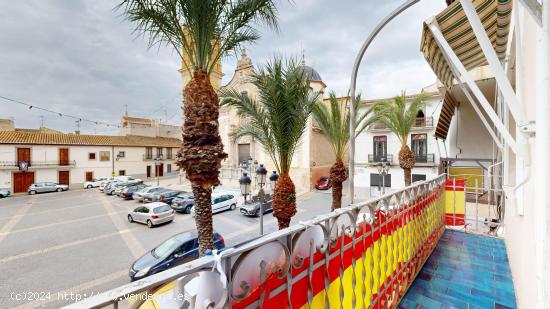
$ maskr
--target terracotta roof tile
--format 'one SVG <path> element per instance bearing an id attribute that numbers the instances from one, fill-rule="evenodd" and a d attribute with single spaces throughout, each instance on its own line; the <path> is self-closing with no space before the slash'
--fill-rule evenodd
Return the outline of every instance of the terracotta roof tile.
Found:
<path id="1" fill-rule="evenodd" d="M 31 144 L 54 145 L 82 145 L 105 146 L 132 146 L 173 147 L 181 147 L 181 140 L 174 138 L 157 137 L 135 136 L 122 136 L 67 134 L 56 134 L 39 132 L 17 131 L 0 131 L 0 144 Z"/>

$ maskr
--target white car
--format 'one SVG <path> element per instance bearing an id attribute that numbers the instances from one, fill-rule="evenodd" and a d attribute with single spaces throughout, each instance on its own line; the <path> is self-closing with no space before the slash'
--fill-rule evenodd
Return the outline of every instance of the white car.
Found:
<path id="1" fill-rule="evenodd" d="M 116 176 L 112 178 L 115 180 L 117 180 L 123 182 L 139 182 L 143 181 L 141 179 L 137 179 L 131 176 Z"/>
<path id="2" fill-rule="evenodd" d="M 237 205 L 237 199 L 234 194 L 230 193 L 218 193 L 216 194 L 212 194 L 212 213 L 216 213 L 225 210 L 232 210 L 236 209 Z M 194 205 L 191 209 L 191 213 L 194 218 L 195 215 L 195 207 Z"/>
<path id="3" fill-rule="evenodd" d="M 138 222 L 147 224 L 150 229 L 156 225 L 168 222 L 172 222 L 174 218 L 175 211 L 170 208 L 166 203 L 158 202 L 154 202 L 136 208 L 128 214 L 127 218 L 130 223 L 134 222 Z"/>
<path id="4" fill-rule="evenodd" d="M 110 179 L 106 177 L 101 177 L 99 178 L 95 178 L 91 181 L 86 181 L 83 185 L 84 188 L 87 189 L 98 187 L 104 182 Z"/>

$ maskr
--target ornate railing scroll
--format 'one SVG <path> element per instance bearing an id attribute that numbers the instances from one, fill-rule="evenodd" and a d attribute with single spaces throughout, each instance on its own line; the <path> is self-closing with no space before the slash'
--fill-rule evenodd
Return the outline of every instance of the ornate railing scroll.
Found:
<path id="1" fill-rule="evenodd" d="M 435 247 L 445 228 L 445 174 L 435 179 L 416 183 L 408 188 L 361 203 L 349 206 L 264 236 L 242 246 L 217 253 L 107 292 L 74 305 L 76 307 L 102 307 L 124 301 L 131 295 L 146 294 L 146 298 L 131 301 L 131 307 L 136 308 L 147 302 L 159 308 L 381 308 L 395 308 L 398 303 Z"/>

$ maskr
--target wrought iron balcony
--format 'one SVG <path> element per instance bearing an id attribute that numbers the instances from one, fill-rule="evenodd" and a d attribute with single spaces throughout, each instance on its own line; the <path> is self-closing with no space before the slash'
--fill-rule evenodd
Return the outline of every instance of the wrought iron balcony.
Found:
<path id="1" fill-rule="evenodd" d="M 144 154 L 143 157 L 143 161 L 153 160 L 154 158 L 153 159 L 153 154 Z"/>
<path id="2" fill-rule="evenodd" d="M 64 166 L 72 167 L 76 166 L 76 160 L 70 160 L 62 161 L 58 160 L 54 161 L 34 161 L 34 160 L 28 163 L 28 169 L 41 168 L 55 167 Z M 0 161 L 0 169 L 18 169 L 19 167 L 19 162 L 17 161 Z"/>
<path id="3" fill-rule="evenodd" d="M 413 123 L 413 128 L 425 128 L 433 127 L 434 125 L 434 120 L 432 116 L 428 117 L 416 118 L 416 120 L 414 124 Z M 382 123 L 378 122 L 371 126 L 370 129 L 379 130 L 387 130 L 388 128 Z"/>
<path id="4" fill-rule="evenodd" d="M 374 163 L 386 161 L 386 162 L 391 163 L 393 162 L 393 156 L 392 154 L 388 154 L 384 156 L 376 156 L 372 154 L 369 154 L 368 157 L 368 163 Z"/>
<path id="5" fill-rule="evenodd" d="M 428 154 L 416 155 L 415 153 L 415 161 L 418 163 L 434 163 L 435 159 L 435 158 L 434 154 Z"/>
<path id="6" fill-rule="evenodd" d="M 437 244 L 445 229 L 445 175 L 432 180 L 416 183 L 405 189 L 365 202 L 349 206 L 259 238 L 241 245 L 167 270 L 87 299 L 67 308 L 98 308 L 112 306 L 118 308 L 121 302 L 131 301 L 134 308 L 151 305 L 154 299 L 162 300 L 163 308 L 191 308 L 208 307 L 225 308 L 272 307 L 299 308 L 303 306 L 328 307 L 334 308 L 351 307 L 360 302 L 371 308 L 392 308 L 396 306 Z"/>

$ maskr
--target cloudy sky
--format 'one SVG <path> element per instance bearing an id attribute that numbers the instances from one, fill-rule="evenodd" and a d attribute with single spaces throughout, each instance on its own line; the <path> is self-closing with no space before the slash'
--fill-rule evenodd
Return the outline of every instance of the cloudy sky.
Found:
<path id="1" fill-rule="evenodd" d="M 123 19 L 113 8 L 118 1 L 66 0 L 0 0 L 0 95 L 54 111 L 103 122 L 117 124 L 126 107 L 131 115 L 150 117 L 172 124 L 179 124 L 182 82 L 177 70 L 180 63 L 176 53 L 167 48 L 148 50 L 145 40 L 132 34 L 133 25 Z M 304 49 L 306 62 L 318 71 L 329 89 L 343 95 L 347 93 L 352 65 L 362 43 L 376 23 L 403 1 L 361 0 L 293 0 L 294 4 L 279 0 L 280 30 L 277 34 L 264 29 L 262 39 L 246 49 L 255 64 L 261 64 L 276 54 L 299 57 Z M 397 95 L 402 89 L 413 94 L 436 79 L 419 51 L 422 21 L 444 9 L 444 0 L 424 0 L 404 13 L 383 30 L 369 49 L 359 72 L 358 88 L 366 98 L 377 98 Z M 0 118 L 14 118 L 17 127 L 38 128 L 43 118 L 45 126 L 65 131 L 76 130 L 75 120 L 6 101 L 0 98 Z M 116 128 L 82 122 L 81 129 L 84 133 L 116 134 Z M 237 59 L 229 58 L 223 60 L 224 83 L 231 78 Z"/>

